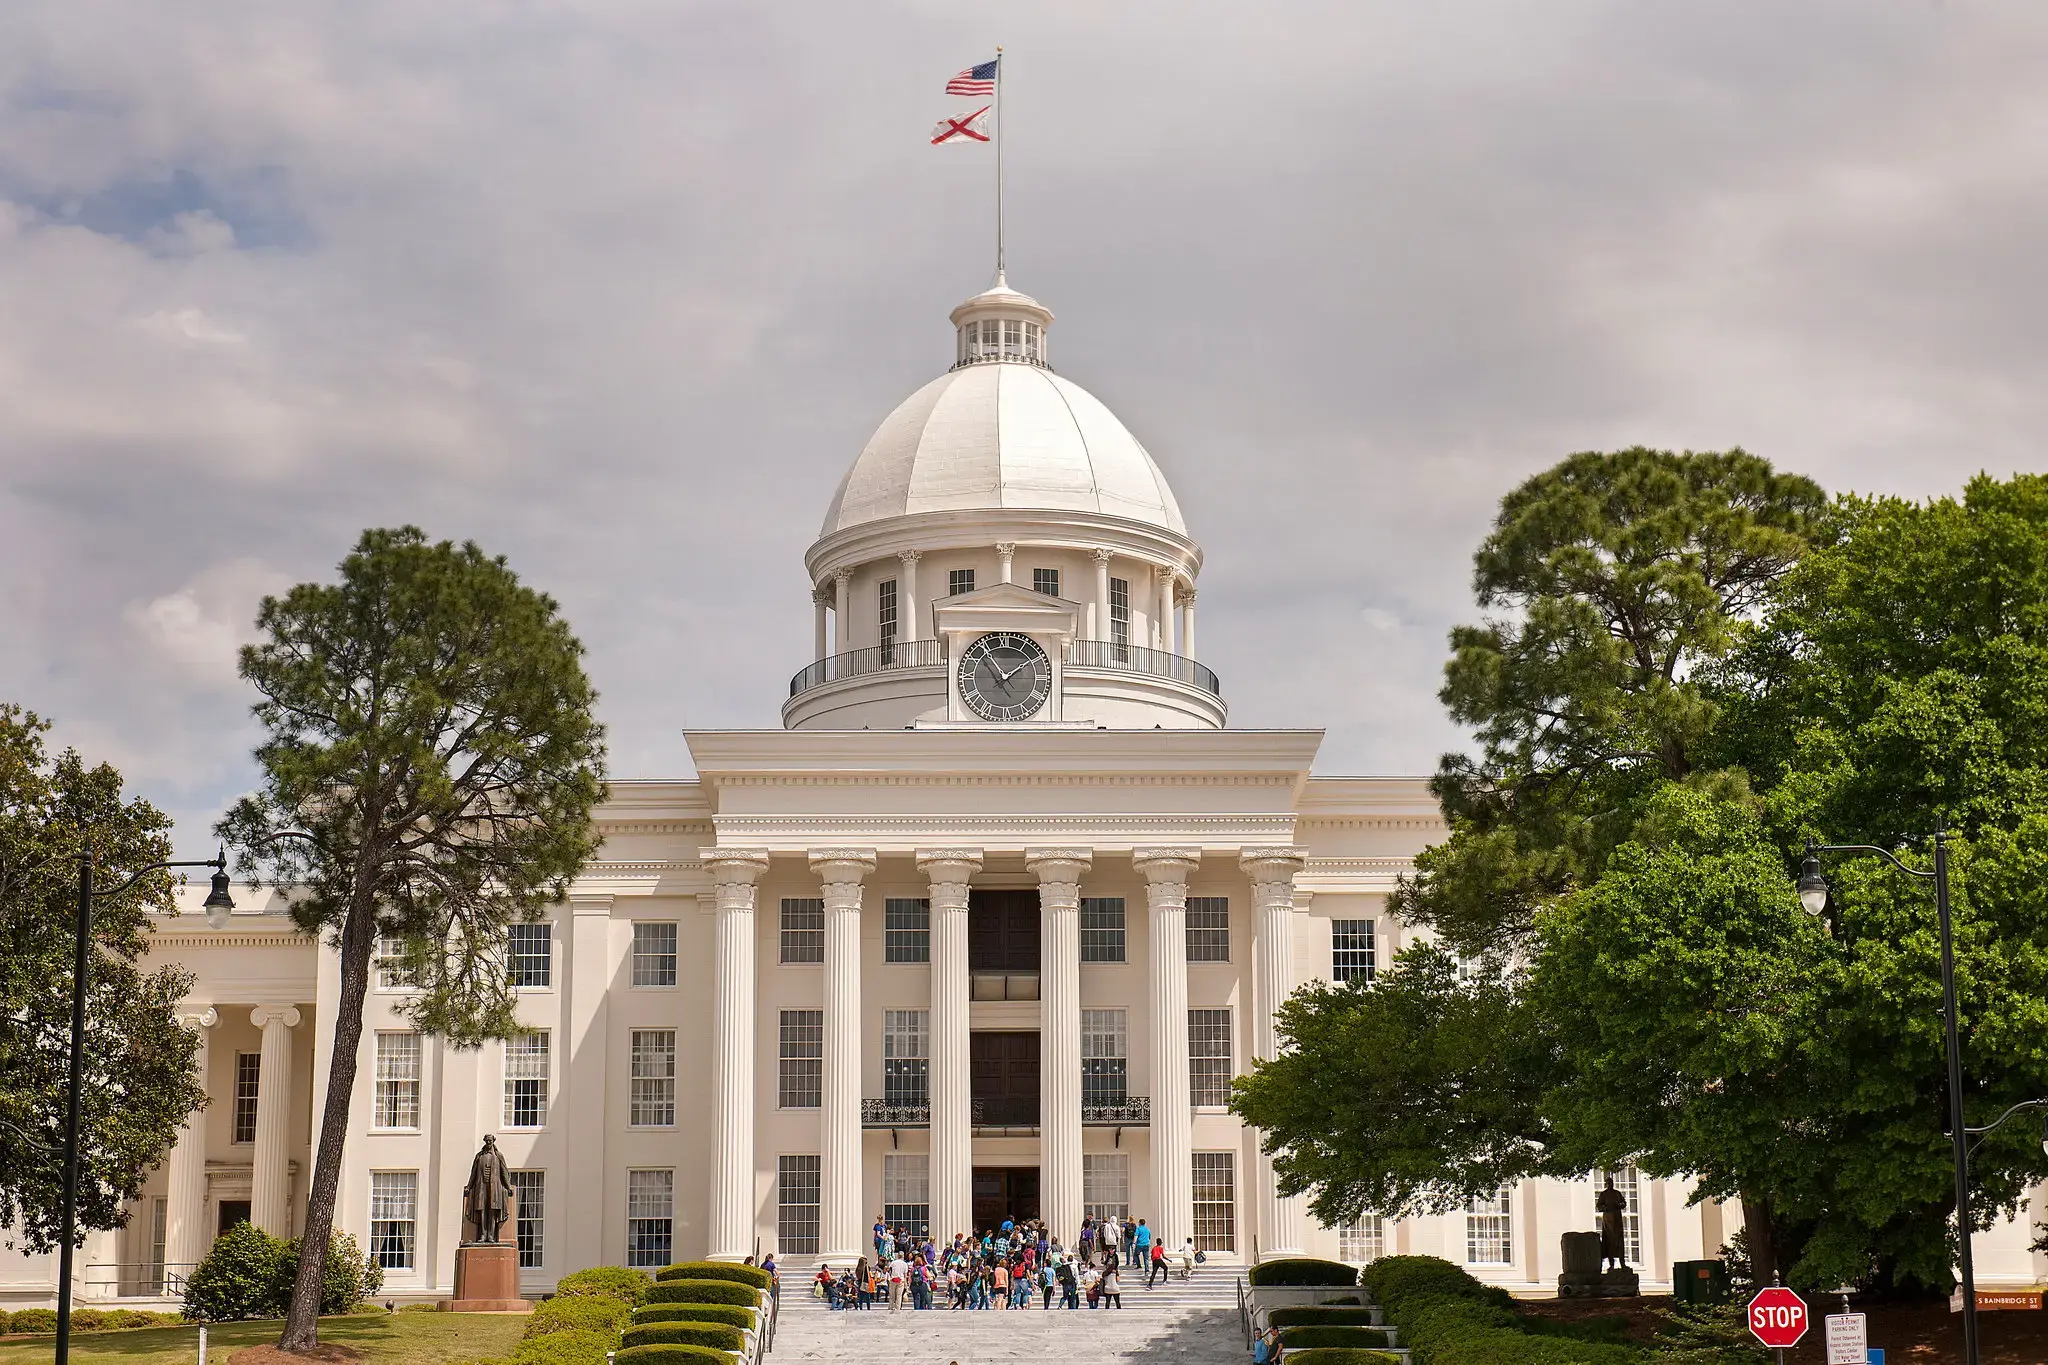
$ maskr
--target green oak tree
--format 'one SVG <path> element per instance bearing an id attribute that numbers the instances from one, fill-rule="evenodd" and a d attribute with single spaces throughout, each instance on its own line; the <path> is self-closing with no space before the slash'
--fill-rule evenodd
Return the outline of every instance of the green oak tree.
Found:
<path id="1" fill-rule="evenodd" d="M 304 931 L 325 936 L 339 952 L 340 977 L 331 1061 L 291 1304 L 279 1346 L 302 1352 L 317 1343 L 317 1318 L 362 1032 L 363 1003 L 380 935 L 403 944 L 403 973 L 415 989 L 403 1006 L 416 1026 L 466 1048 L 515 1030 L 506 948 L 507 928 L 557 902 L 595 849 L 591 810 L 602 798 L 603 738 L 578 644 L 550 598 L 521 584 L 505 562 L 470 544 L 430 543 L 417 528 L 366 531 L 332 584 L 302 584 L 261 604 L 257 623 L 265 639 L 241 651 L 240 671 L 262 696 L 254 709 L 268 736 L 256 751 L 264 785 L 230 811 L 220 830 L 267 882 L 291 889 L 291 914 Z"/>
<path id="2" fill-rule="evenodd" d="M 171 856 L 168 819 L 142 799 L 124 796 L 121 774 L 106 764 L 90 767 L 71 749 L 51 758 L 44 745 L 47 722 L 17 706 L 0 704 L 0 1229 L 31 1252 L 51 1251 L 61 1238 L 62 1147 L 68 1091 L 78 857 L 90 851 L 104 885 Z M 171 966 L 144 969 L 150 938 L 149 911 L 173 911 L 171 874 L 160 871 L 120 896 L 99 899 L 93 913 L 80 1150 L 79 1219 L 82 1230 L 120 1227 L 126 1203 L 138 1197 L 149 1172 L 171 1149 L 184 1118 L 207 1100 L 193 1070 L 197 1038 L 176 1020 L 191 975 Z"/>

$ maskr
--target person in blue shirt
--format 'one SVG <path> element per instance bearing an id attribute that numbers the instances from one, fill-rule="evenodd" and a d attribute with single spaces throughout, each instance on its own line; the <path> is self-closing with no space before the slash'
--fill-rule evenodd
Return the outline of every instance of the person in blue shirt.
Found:
<path id="1" fill-rule="evenodd" d="M 1141 1267 L 1145 1265 L 1149 1259 L 1153 1236 L 1145 1220 L 1141 1217 L 1137 1222 L 1134 1237 L 1134 1254 L 1132 1258 L 1135 1264 Z"/>

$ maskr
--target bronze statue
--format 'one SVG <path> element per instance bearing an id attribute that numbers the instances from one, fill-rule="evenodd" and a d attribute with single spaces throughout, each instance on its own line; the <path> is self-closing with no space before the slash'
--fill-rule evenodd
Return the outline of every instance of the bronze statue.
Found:
<path id="1" fill-rule="evenodd" d="M 474 1158 L 464 1193 L 464 1222 L 475 1229 L 474 1244 L 500 1244 L 500 1230 L 510 1215 L 514 1191 L 504 1157 L 498 1152 L 493 1135 L 485 1135 L 480 1151 Z"/>
<path id="2" fill-rule="evenodd" d="M 1595 1207 L 1598 1214 L 1602 1258 L 1601 1269 L 1605 1270 L 1609 1262 L 1627 1268 L 1625 1226 L 1627 1197 L 1617 1190 L 1611 1175 L 1606 1178 L 1605 1188 L 1596 1195 Z"/>

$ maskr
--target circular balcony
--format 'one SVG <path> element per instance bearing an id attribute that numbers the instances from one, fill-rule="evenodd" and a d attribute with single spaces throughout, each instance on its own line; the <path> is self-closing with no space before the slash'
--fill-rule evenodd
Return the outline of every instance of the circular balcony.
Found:
<path id="1" fill-rule="evenodd" d="M 910 642 L 898 642 L 846 652 L 819 660 L 796 674 L 790 681 L 790 696 L 795 697 L 808 690 L 825 684 L 893 670 L 940 666 L 946 662 L 945 642 L 941 640 L 921 640 Z"/>
<path id="2" fill-rule="evenodd" d="M 824 684 L 895 670 L 942 666 L 946 661 L 946 648 L 943 640 L 919 640 L 859 649 L 823 658 L 793 675 L 788 692 L 792 698 Z M 1175 680 L 1220 697 L 1220 679 L 1212 669 L 1189 657 L 1114 641 L 1071 640 L 1064 660 L 1069 667 L 1113 669 Z"/>

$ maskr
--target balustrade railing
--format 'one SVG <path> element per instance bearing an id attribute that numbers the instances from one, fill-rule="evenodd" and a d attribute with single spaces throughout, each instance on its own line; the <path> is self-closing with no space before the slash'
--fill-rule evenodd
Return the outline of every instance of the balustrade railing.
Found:
<path id="1" fill-rule="evenodd" d="M 1151 1115 L 1150 1098 L 1146 1096 L 1127 1096 L 1120 1103 L 1084 1104 L 1082 1108 L 1082 1123 L 1086 1126 L 1141 1126 L 1149 1124 Z"/>
<path id="2" fill-rule="evenodd" d="M 865 1097 L 862 1101 L 862 1126 L 868 1128 L 896 1128 L 929 1127 L 931 1120 L 931 1107 L 929 1101 L 907 1103 Z"/>
<path id="3" fill-rule="evenodd" d="M 972 1123 L 977 1126 L 1037 1126 L 1040 1117 L 1039 1100 L 1034 1096 L 1000 1096 L 976 1098 L 972 1102 Z M 861 1117 L 863 1128 L 919 1128 L 931 1126 L 930 1101 L 901 1102 L 869 1097 L 862 1100 Z M 1126 1096 L 1121 1102 L 1082 1105 L 1082 1121 L 1085 1126 L 1144 1126 L 1150 1123 L 1151 1108 L 1149 1096 Z"/>
<path id="4" fill-rule="evenodd" d="M 897 669 L 939 666 L 946 662 L 946 646 L 943 640 L 894 641 L 878 646 L 840 653 L 818 660 L 794 676 L 789 686 L 792 697 L 821 684 Z"/>
<path id="5" fill-rule="evenodd" d="M 1069 643 L 1066 663 L 1073 667 L 1116 669 L 1173 679 L 1201 689 L 1220 697 L 1220 681 L 1214 671 L 1196 660 L 1168 652 L 1115 641 L 1091 640 L 1076 640 Z"/>
<path id="6" fill-rule="evenodd" d="M 897 669 L 942 667 L 948 659 L 944 640 L 920 640 L 907 642 L 900 641 L 836 654 L 817 661 L 792 676 L 789 693 L 793 697 L 820 685 Z M 1070 667 L 1120 670 L 1175 680 L 1221 697 L 1220 679 L 1212 669 L 1194 659 L 1168 652 L 1115 641 L 1075 640 L 1068 644 L 1066 662 Z"/>

